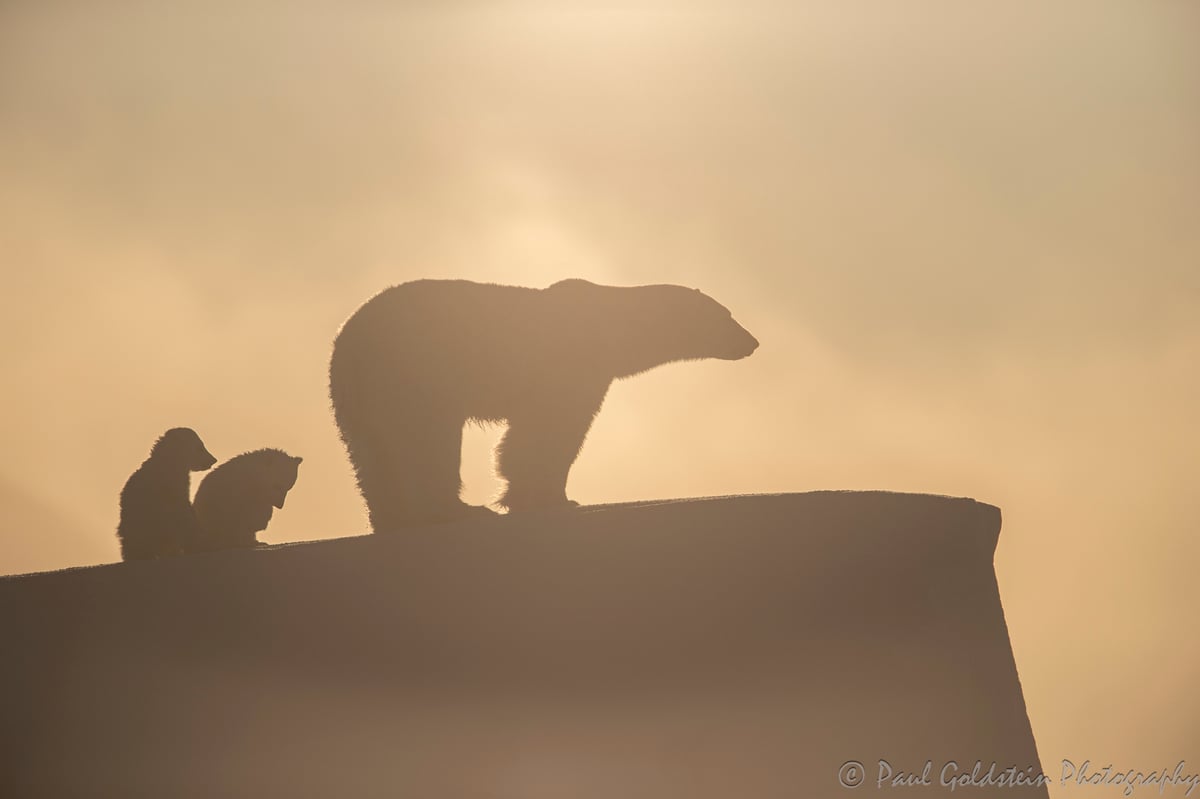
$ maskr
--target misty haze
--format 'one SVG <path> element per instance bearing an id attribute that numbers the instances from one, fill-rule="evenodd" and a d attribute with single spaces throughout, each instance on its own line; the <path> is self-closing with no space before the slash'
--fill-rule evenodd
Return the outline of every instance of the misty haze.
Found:
<path id="1" fill-rule="evenodd" d="M 981 594 L 970 601 L 1006 632 L 1041 764 L 1055 777 L 1064 758 L 1149 770 L 1200 757 L 1195 681 L 1200 649 L 1187 625 L 1200 609 L 1189 564 L 1197 562 L 1200 376 L 1200 48 L 1200 8 L 1184 3 L 958 4 L 940 0 L 859 6 L 819 3 L 486 4 L 144 4 L 8 3 L 0 7 L 0 349 L 6 373 L 0 473 L 0 573 L 9 575 L 119 562 L 119 492 L 167 429 L 190 426 L 219 463 L 262 446 L 304 457 L 297 481 L 256 540 L 274 544 L 363 536 L 371 527 L 330 406 L 329 362 L 338 328 L 380 289 L 424 278 L 543 288 L 572 277 L 611 287 L 668 284 L 701 288 L 764 345 L 744 362 L 675 364 L 612 384 L 570 471 L 566 494 L 584 507 L 670 498 L 871 489 L 972 498 L 1004 512 L 993 567 L 1003 613 Z M 462 427 L 462 502 L 491 505 L 505 492 L 492 456 L 506 426 Z M 228 563 L 288 563 L 289 574 L 321 578 L 320 556 L 356 567 L 373 562 L 359 539 L 236 554 Z M 128 564 L 132 589 L 171 591 L 200 574 L 222 552 Z M 1055 785 L 1053 796 L 1118 796 L 1116 789 Z M 778 518 L 826 506 L 816 498 L 779 501 Z M 971 572 L 990 579 L 987 525 Z M 371 715 L 372 696 L 319 700 Z M 290 617 L 273 604 L 256 617 L 286 626 Z M 494 585 L 521 585 L 517 561 Z M 263 702 L 288 714 L 284 688 Z M 404 544 L 370 543 L 400 561 Z"/>

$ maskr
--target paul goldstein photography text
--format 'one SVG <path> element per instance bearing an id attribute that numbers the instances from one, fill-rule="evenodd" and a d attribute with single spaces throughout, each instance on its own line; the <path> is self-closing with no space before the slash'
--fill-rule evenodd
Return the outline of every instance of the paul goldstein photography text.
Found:
<path id="1" fill-rule="evenodd" d="M 1002 767 L 993 761 L 987 765 L 980 759 L 971 764 L 963 764 L 955 760 L 948 760 L 939 764 L 930 758 L 914 770 L 896 766 L 886 759 L 879 759 L 873 776 L 861 761 L 849 760 L 842 764 L 837 775 L 841 787 L 852 789 L 873 783 L 876 789 L 924 786 L 940 786 L 953 791 L 961 788 L 1042 786 L 1055 783 L 1053 777 L 1046 775 L 1038 765 L 1022 769 L 1015 765 Z M 1200 774 L 1187 774 L 1185 761 L 1179 761 L 1173 769 L 1162 768 L 1146 771 L 1135 768 L 1118 768 L 1112 764 L 1097 767 L 1089 759 L 1078 763 L 1069 759 L 1063 759 L 1058 784 L 1119 787 L 1123 796 L 1131 796 L 1139 786 L 1155 787 L 1160 795 L 1169 787 L 1180 787 L 1187 798 L 1200 783 Z"/>

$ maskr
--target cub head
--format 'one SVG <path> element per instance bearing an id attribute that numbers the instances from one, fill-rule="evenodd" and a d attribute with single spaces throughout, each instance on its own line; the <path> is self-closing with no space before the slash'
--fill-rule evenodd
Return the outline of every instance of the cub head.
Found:
<path id="1" fill-rule="evenodd" d="M 210 454 L 196 432 L 189 427 L 171 428 L 157 440 L 151 451 L 151 458 L 172 463 L 191 471 L 204 471 L 212 467 L 216 462 L 216 458 Z"/>
<path id="2" fill-rule="evenodd" d="M 267 450 L 271 457 L 270 461 L 262 476 L 263 480 L 262 485 L 265 498 L 269 500 L 272 506 L 279 509 L 283 509 L 287 494 L 294 486 L 298 477 L 298 468 L 303 459 L 297 456 L 291 456 L 281 450 Z"/>

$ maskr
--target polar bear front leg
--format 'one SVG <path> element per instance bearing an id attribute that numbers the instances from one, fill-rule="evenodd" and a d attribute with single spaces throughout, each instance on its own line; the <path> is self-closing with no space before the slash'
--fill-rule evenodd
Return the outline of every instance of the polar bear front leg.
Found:
<path id="1" fill-rule="evenodd" d="M 498 503 L 513 512 L 575 507 L 579 504 L 566 497 L 566 485 L 570 469 L 579 453 L 595 413 L 599 408 L 599 402 L 583 410 L 573 409 L 570 413 L 559 409 L 539 414 L 532 413 L 509 419 L 509 426 L 497 449 L 497 471 L 508 483 L 507 490 Z"/>

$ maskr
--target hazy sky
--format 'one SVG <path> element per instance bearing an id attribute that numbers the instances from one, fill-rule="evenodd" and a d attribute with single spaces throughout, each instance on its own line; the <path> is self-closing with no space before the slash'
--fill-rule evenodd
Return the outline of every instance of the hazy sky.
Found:
<path id="1" fill-rule="evenodd" d="M 615 386 L 573 472 L 569 492 L 581 502 L 824 488 L 878 488 L 973 496 L 1004 509 L 997 573 L 1033 725 L 1049 772 L 1065 757 L 1150 770 L 1190 755 L 1200 772 L 1196 582 L 1200 404 L 1200 6 L 1187 2 L 824 3 L 488 3 L 338 4 L 4 3 L 0 9 L 0 344 L 7 380 L 0 426 L 0 574 L 116 560 L 117 492 L 166 427 L 192 425 L 218 458 L 271 445 L 305 457 L 297 486 L 263 538 L 277 542 L 362 533 L 366 523 L 328 408 L 325 367 L 337 325 L 375 290 L 416 277 L 458 277 L 541 287 L 569 275 L 615 284 L 674 282 L 700 287 L 726 305 L 763 345 L 748 361 L 675 365 Z M 469 431 L 464 450 L 468 500 L 494 495 L 487 448 L 500 431 Z"/>

